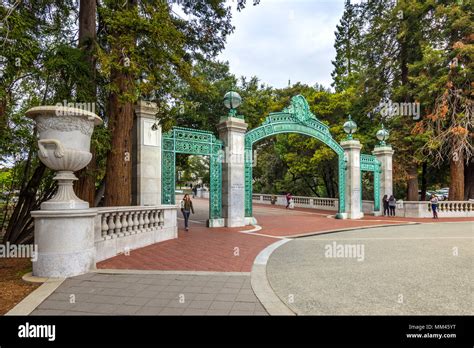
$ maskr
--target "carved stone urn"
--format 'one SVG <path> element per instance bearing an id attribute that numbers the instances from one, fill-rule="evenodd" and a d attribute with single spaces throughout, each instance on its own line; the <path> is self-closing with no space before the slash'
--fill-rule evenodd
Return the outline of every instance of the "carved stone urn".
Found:
<path id="1" fill-rule="evenodd" d="M 41 204 L 41 210 L 56 210 L 85 209 L 89 208 L 89 204 L 76 196 L 73 190 L 73 181 L 78 179 L 73 173 L 83 168 L 91 161 L 90 144 L 94 126 L 101 124 L 103 120 L 95 114 L 82 109 L 59 106 L 40 106 L 29 109 L 26 113 L 27 117 L 34 119 L 37 125 L 38 135 L 39 159 L 49 168 L 57 172 L 54 178 L 58 183 L 57 192 L 52 199 Z"/>

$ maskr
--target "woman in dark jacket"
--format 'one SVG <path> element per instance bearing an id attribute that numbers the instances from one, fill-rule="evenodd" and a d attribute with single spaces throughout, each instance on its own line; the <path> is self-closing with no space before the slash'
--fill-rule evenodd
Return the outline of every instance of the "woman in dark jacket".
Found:
<path id="1" fill-rule="evenodd" d="M 396 202 L 396 198 L 392 195 L 391 195 L 388 201 L 388 203 L 390 211 L 390 216 L 395 216 Z"/>
<path id="2" fill-rule="evenodd" d="M 382 201 L 383 203 L 383 215 L 385 216 L 389 216 L 389 208 L 388 195 L 385 194 L 383 197 Z"/>
<path id="3" fill-rule="evenodd" d="M 188 226 L 189 218 L 191 211 L 194 215 L 194 212 L 193 205 L 191 199 L 188 194 L 185 194 L 181 203 L 181 211 L 182 211 L 185 222 L 185 230 L 187 231 L 189 230 Z"/>

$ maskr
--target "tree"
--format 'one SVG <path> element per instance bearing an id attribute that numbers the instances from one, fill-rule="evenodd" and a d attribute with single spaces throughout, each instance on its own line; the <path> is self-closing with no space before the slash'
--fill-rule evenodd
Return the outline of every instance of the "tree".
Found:
<path id="1" fill-rule="evenodd" d="M 438 167 L 448 160 L 450 168 L 450 183 L 449 200 L 462 200 L 467 198 L 468 193 L 465 189 L 465 174 L 470 181 L 469 170 L 474 149 L 473 142 L 474 106 L 472 95 L 473 65 L 473 46 L 472 23 L 469 11 L 469 4 L 455 3 L 437 4 L 432 13 L 432 20 L 435 24 L 430 39 L 423 47 L 423 57 L 410 67 L 416 75 L 411 79 L 417 87 L 418 94 L 425 102 L 429 111 L 427 117 L 418 123 L 415 132 L 420 133 L 427 132 L 430 137 L 420 151 L 424 155 Z M 465 163 L 468 168 L 465 173 Z"/>

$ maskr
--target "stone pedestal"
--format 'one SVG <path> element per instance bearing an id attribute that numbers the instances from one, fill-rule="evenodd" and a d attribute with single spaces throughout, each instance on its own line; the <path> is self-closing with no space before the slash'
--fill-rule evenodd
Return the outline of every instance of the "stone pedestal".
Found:
<path id="1" fill-rule="evenodd" d="M 218 126 L 219 138 L 223 141 L 225 148 L 225 152 L 224 161 L 222 169 L 222 207 L 224 222 L 225 226 L 230 227 L 246 226 L 245 211 L 245 168 L 244 164 L 245 144 L 245 133 L 247 129 L 247 125 L 243 119 L 232 117 L 222 119 Z"/>
<path id="2" fill-rule="evenodd" d="M 346 178 L 345 201 L 345 211 L 343 218 L 355 219 L 359 219 L 363 217 L 361 202 L 361 182 L 360 159 L 360 153 L 362 146 L 358 140 L 348 140 L 342 142 L 341 145 L 345 151 L 346 167 Z"/>
<path id="3" fill-rule="evenodd" d="M 156 112 L 156 104 L 148 102 L 140 101 L 135 107 L 135 115 L 133 131 L 133 155 L 131 156 L 132 162 L 132 204 L 142 206 L 152 206 L 161 204 L 161 137 L 162 135 L 161 128 L 157 123 L 155 116 Z"/>
<path id="4" fill-rule="evenodd" d="M 390 145 L 383 146 L 377 146 L 372 152 L 373 155 L 376 156 L 377 160 L 381 162 L 380 187 L 380 195 L 382 198 L 385 194 L 389 196 L 393 194 L 393 189 L 392 166 L 392 159 L 394 151 Z M 383 209 L 383 207 L 380 208 Z"/>
<path id="5" fill-rule="evenodd" d="M 48 210 L 32 211 L 31 214 L 35 221 L 34 238 L 38 253 L 37 259 L 33 264 L 33 275 L 39 277 L 50 277 L 55 278 L 70 277 L 87 273 L 95 267 L 94 226 L 94 220 L 97 214 L 97 209 L 86 209 L 82 210 Z"/>

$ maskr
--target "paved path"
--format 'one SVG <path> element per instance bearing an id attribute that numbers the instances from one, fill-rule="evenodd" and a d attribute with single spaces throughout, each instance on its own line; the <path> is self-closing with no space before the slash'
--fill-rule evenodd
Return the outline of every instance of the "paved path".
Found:
<path id="1" fill-rule="evenodd" d="M 254 294 L 250 284 L 250 276 L 246 274 L 212 274 L 208 275 L 178 274 L 109 274 L 92 273 L 85 275 L 67 279 L 59 288 L 33 311 L 30 315 L 268 315 Z"/>
<path id="2" fill-rule="evenodd" d="M 423 315 L 474 315 L 473 301 L 474 267 L 474 223 L 465 223 L 426 224 L 369 229 L 352 231 L 295 239 L 278 248 L 270 257 L 267 266 L 267 274 L 270 285 L 283 302 L 298 314 L 329 315 L 394 315 L 398 314 Z M 335 247 L 352 245 L 364 253 L 349 254 L 349 248 L 345 254 L 335 255 L 344 257 L 331 257 L 327 252 Z"/>

